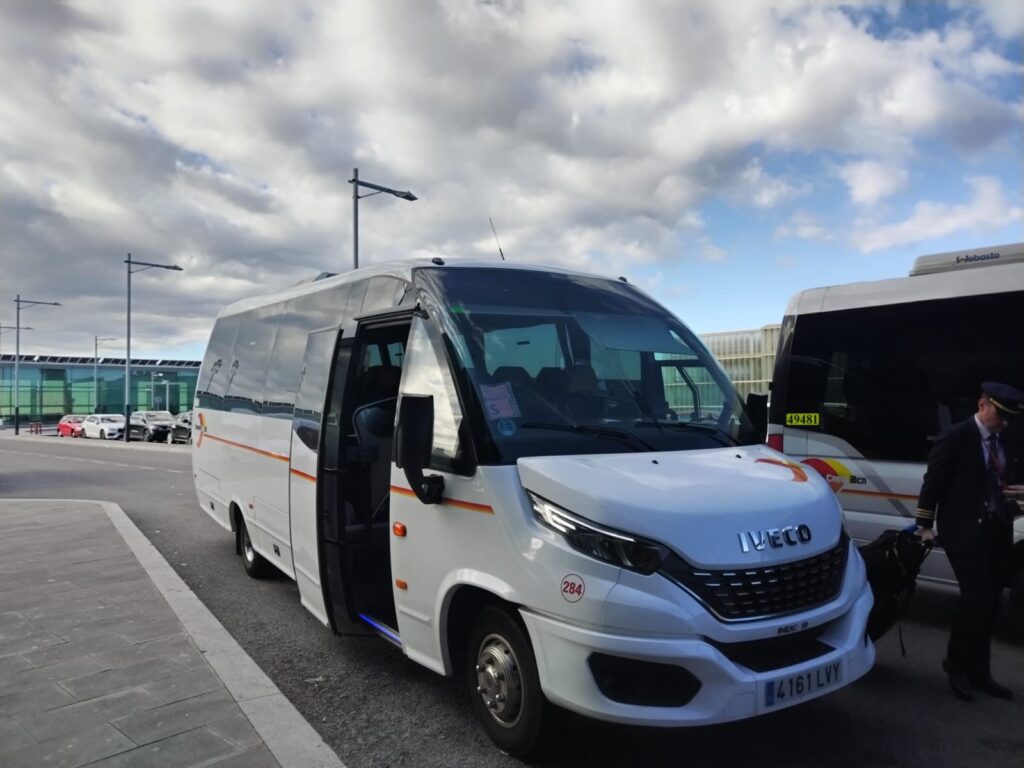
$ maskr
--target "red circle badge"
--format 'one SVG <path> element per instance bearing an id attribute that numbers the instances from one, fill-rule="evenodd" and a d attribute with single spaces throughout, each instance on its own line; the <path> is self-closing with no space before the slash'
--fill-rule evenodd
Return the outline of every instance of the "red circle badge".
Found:
<path id="1" fill-rule="evenodd" d="M 563 579 L 561 585 L 561 593 L 563 598 L 567 601 L 573 603 L 577 602 L 582 599 L 585 592 L 585 584 L 582 578 L 576 574 L 568 574 Z"/>

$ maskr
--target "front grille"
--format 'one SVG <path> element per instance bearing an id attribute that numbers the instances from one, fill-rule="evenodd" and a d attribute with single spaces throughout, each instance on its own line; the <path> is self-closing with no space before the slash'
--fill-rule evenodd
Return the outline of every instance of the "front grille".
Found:
<path id="1" fill-rule="evenodd" d="M 694 567 L 673 552 L 664 562 L 660 571 L 691 593 L 719 618 L 728 621 L 741 621 L 788 614 L 829 602 L 839 593 L 845 572 L 848 553 L 848 538 L 844 530 L 837 545 L 824 553 L 793 562 L 751 569 L 710 570 Z"/>

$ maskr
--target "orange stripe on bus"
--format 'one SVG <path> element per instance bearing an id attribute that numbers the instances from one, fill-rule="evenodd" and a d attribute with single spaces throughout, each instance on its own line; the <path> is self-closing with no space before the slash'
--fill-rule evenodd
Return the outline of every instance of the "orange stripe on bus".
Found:
<path id="1" fill-rule="evenodd" d="M 492 506 L 466 501 L 448 498 L 443 498 L 442 504 L 471 511 L 487 514 L 495 514 Z M 414 498 L 416 497 L 415 493 L 410 489 L 399 486 L 391 485 L 390 489 L 392 493 Z"/>
<path id="2" fill-rule="evenodd" d="M 841 489 L 839 493 L 881 498 L 896 499 L 916 500 L 919 496 L 908 494 L 900 494 L 879 492 Z"/>
<path id="3" fill-rule="evenodd" d="M 288 456 L 267 451 L 207 433 L 203 433 L 207 439 L 216 441 L 274 459 L 285 462 L 290 461 Z"/>
<path id="4" fill-rule="evenodd" d="M 294 468 L 291 468 L 291 474 L 295 475 L 311 482 L 316 483 L 317 480 L 315 476 Z"/>

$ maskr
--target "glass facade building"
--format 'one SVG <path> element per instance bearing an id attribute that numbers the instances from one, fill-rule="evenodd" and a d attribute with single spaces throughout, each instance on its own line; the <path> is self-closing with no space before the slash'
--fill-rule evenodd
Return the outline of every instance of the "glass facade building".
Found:
<path id="1" fill-rule="evenodd" d="M 21 421 L 54 422 L 66 414 L 125 413 L 124 358 L 100 358 L 45 355 L 21 355 L 19 367 L 18 403 Z M 200 361 L 140 359 L 132 359 L 130 396 L 133 410 L 167 410 L 175 414 L 192 408 Z M 14 355 L 4 353 L 0 358 L 0 417 L 9 425 L 13 422 L 15 401 L 15 372 Z"/>

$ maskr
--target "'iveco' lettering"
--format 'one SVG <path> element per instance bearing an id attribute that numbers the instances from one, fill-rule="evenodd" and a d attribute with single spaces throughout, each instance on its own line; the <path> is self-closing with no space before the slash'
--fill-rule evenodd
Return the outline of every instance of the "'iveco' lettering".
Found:
<path id="1" fill-rule="evenodd" d="M 748 531 L 742 531 L 738 534 L 742 552 L 746 553 L 752 551 L 762 551 L 769 547 L 774 549 L 808 543 L 811 541 L 812 535 L 810 528 L 805 523 L 795 526 L 786 526 L 782 528 L 772 528 L 764 530 Z"/>

